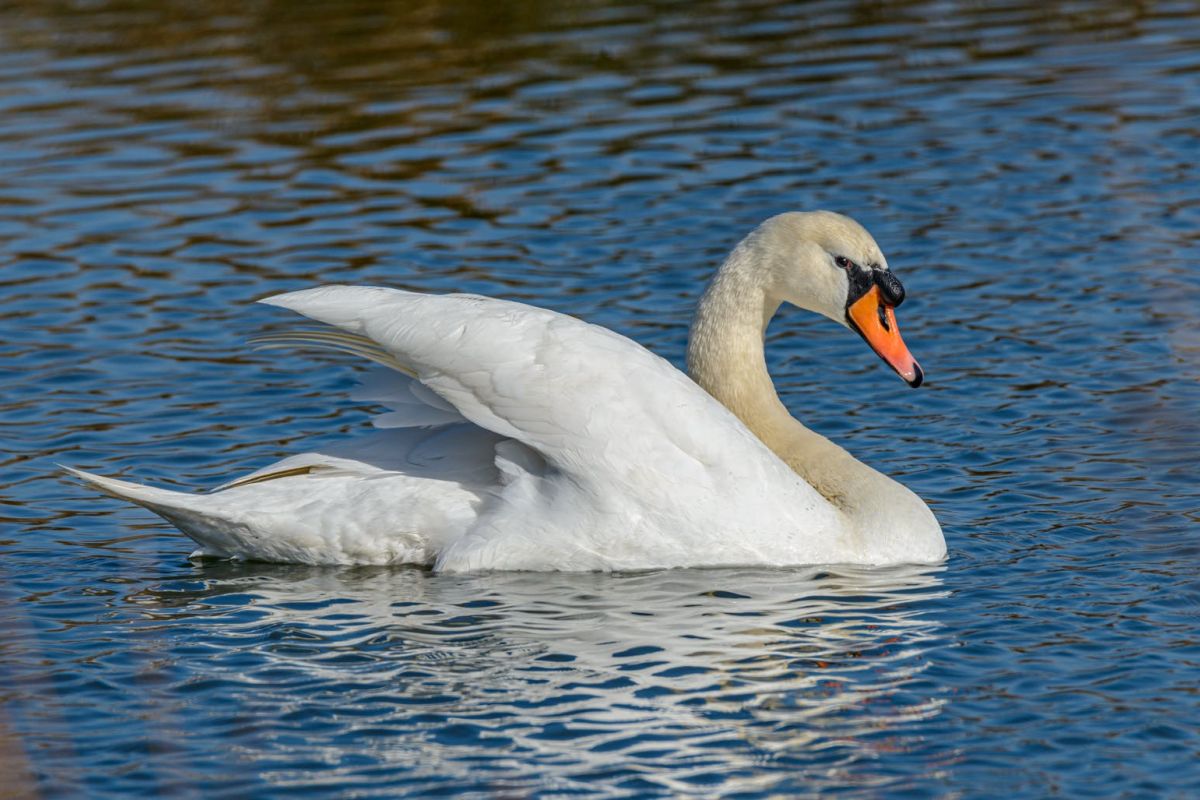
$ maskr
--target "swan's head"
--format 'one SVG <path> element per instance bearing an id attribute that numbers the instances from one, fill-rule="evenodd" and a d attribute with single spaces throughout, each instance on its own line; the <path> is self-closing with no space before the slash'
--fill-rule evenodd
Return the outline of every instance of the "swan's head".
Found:
<path id="1" fill-rule="evenodd" d="M 904 288 L 888 268 L 887 262 L 875 240 L 860 224 L 846 216 L 827 211 L 782 213 L 764 222 L 751 238 L 769 272 L 767 290 L 774 298 L 825 316 L 856 331 L 886 363 L 914 388 L 921 384 L 924 374 L 900 336 L 894 310 L 904 300 Z"/>

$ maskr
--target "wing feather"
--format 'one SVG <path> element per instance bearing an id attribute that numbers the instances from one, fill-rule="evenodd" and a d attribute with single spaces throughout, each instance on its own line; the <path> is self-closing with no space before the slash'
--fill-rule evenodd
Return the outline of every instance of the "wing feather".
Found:
<path id="1" fill-rule="evenodd" d="M 370 342 L 471 422 L 536 449 L 552 466 L 586 480 L 594 476 L 615 477 L 634 485 L 652 471 L 664 471 L 681 481 L 711 486 L 714 479 L 731 488 L 780 467 L 793 476 L 733 415 L 672 365 L 619 334 L 546 309 L 476 295 L 427 295 L 380 287 L 325 286 L 266 298 L 260 302 L 287 308 Z M 764 458 L 722 459 L 731 447 L 765 450 Z M 709 465 L 723 462 L 723 470 L 713 471 Z"/>

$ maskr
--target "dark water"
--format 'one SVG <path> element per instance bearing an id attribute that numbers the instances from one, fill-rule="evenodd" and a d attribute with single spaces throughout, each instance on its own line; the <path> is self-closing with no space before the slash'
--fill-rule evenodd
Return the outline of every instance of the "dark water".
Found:
<path id="1" fill-rule="evenodd" d="M 1192 797 L 1200 794 L 1200 489 L 1193 478 L 1200 432 L 1200 137 L 1200 16 L 1191 3 L 584 3 L 158 2 L 9 2 L 0 7 L 0 770 L 6 792 L 38 797 L 546 796 L 826 796 Z M 479 291 L 551 306 L 618 329 L 679 362 L 691 309 L 711 268 L 740 236 L 772 212 L 818 206 L 850 212 L 872 229 L 909 291 L 901 324 L 930 381 L 911 392 L 850 334 L 796 313 L 772 327 L 774 373 L 794 413 L 930 499 L 946 529 L 951 558 L 938 569 L 672 572 L 630 576 L 505 574 L 444 577 L 413 569 L 315 569 L 186 561 L 191 545 L 147 513 L 90 494 L 55 474 L 56 462 L 173 485 L 198 488 L 364 426 L 368 411 L 344 399 L 360 365 L 336 358 L 249 352 L 245 339 L 286 318 L 250 300 L 318 282 L 380 282 L 418 289 Z"/>

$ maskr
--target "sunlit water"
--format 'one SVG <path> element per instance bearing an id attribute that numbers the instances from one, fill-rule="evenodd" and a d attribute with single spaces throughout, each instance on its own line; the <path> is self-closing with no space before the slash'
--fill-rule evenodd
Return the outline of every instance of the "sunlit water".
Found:
<path id="1" fill-rule="evenodd" d="M 1200 493 L 1194 475 L 1200 431 L 1200 137 L 1200 19 L 1190 3 L 648 3 L 127 3 L 9 3 L 0 8 L 0 766 L 6 791 L 46 797 L 539 796 L 1200 796 Z M 927 498 L 943 523 L 952 555 L 936 569 L 691 571 L 630 575 L 435 575 L 416 569 L 323 569 L 186 561 L 191 544 L 146 512 L 91 494 L 55 473 L 57 462 L 179 487 L 203 487 L 363 427 L 370 411 L 344 398 L 361 365 L 339 358 L 248 351 L 245 339 L 288 318 L 251 300 L 319 282 L 375 282 L 429 290 L 470 290 L 535 302 L 613 327 L 679 363 L 691 309 L 712 266 L 752 225 L 776 211 L 820 206 L 851 212 L 875 233 L 910 293 L 900 321 L 929 383 L 911 392 L 848 332 L 796 313 L 771 328 L 772 369 L 793 412 Z"/>

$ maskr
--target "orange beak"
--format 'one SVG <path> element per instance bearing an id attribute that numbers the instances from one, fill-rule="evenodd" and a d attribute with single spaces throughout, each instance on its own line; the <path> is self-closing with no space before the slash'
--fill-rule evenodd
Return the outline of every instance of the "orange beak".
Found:
<path id="1" fill-rule="evenodd" d="M 890 366 L 914 389 L 923 382 L 923 372 L 901 338 L 895 316 L 893 307 L 884 302 L 878 286 L 872 286 L 864 295 L 847 308 L 847 318 L 850 324 L 882 359 Z"/>

